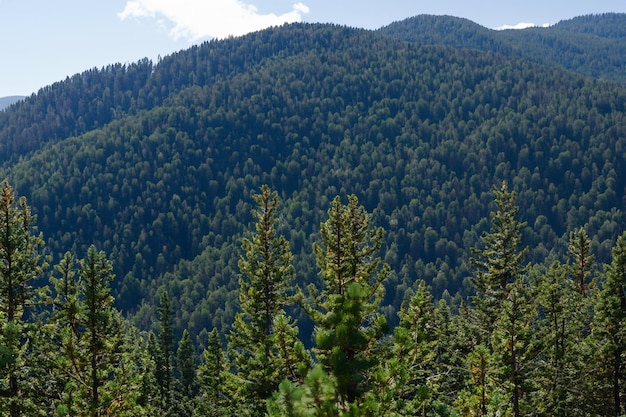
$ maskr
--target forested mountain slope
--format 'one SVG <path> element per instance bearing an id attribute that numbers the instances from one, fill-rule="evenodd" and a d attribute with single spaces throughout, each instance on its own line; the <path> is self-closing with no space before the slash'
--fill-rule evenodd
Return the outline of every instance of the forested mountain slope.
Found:
<path id="1" fill-rule="evenodd" d="M 0 176 L 9 178 L 19 194 L 28 196 L 49 249 L 56 255 L 71 247 L 83 251 L 92 243 L 108 253 L 115 267 L 117 304 L 147 326 L 157 304 L 157 289 L 166 287 L 172 299 L 178 328 L 187 327 L 192 334 L 213 326 L 228 327 L 237 308 L 238 262 L 242 233 L 249 228 L 253 194 L 263 183 L 278 191 L 284 201 L 278 230 L 291 242 L 298 282 L 313 282 L 319 279 L 310 244 L 319 240 L 319 227 L 334 196 L 355 193 L 378 225 L 385 228 L 384 258 L 394 271 L 388 285 L 385 311 L 391 319 L 417 278 L 426 279 L 436 295 L 469 292 L 467 255 L 487 227 L 494 185 L 505 179 L 518 194 L 521 219 L 530 225 L 523 232 L 533 262 L 564 254 L 568 232 L 585 225 L 599 262 L 607 262 L 615 239 L 625 228 L 626 88 L 510 54 L 403 41 L 383 33 L 326 25 L 294 24 L 262 31 L 239 38 L 207 43 L 162 59 L 157 65 L 147 62 L 90 71 L 49 87 L 0 116 L 0 139 L 4 163 Z"/>
<path id="2" fill-rule="evenodd" d="M 551 27 L 533 27 L 522 30 L 490 30 L 466 19 L 447 16 L 421 15 L 391 24 L 380 29 L 381 32 L 409 41 L 498 52 L 507 56 L 518 56 L 540 63 L 562 67 L 586 75 L 616 81 L 622 83 L 626 81 L 626 71 L 624 65 L 626 58 L 626 34 L 623 30 L 626 26 L 626 15 L 614 13 L 582 16 L 559 22 Z"/>

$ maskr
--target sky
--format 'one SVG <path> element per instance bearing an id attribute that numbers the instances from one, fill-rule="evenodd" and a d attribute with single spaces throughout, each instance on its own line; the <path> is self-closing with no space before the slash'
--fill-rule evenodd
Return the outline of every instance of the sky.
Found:
<path id="1" fill-rule="evenodd" d="M 333 23 L 368 29 L 376 29 L 396 21 L 421 14 L 448 15 L 466 18 L 488 28 L 519 27 L 550 25 L 559 21 L 586 14 L 612 12 L 626 13 L 626 0 L 532 0 L 518 1 L 494 0 L 234 0 L 0 0 L 0 97 L 15 95 L 31 95 L 43 87 L 94 67 L 98 68 L 115 63 L 132 63 L 146 57 L 154 61 L 158 58 L 207 40 L 236 36 L 287 22 L 314 22 Z"/>

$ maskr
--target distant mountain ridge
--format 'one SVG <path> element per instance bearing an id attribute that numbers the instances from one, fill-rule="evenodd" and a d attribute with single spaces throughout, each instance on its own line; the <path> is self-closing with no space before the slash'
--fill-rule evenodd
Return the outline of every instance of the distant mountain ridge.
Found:
<path id="1" fill-rule="evenodd" d="M 540 61 L 521 52 L 534 49 L 533 44 L 554 39 L 553 51 L 567 53 L 573 29 L 495 33 L 463 19 L 419 17 L 392 25 L 396 29 L 373 31 L 321 24 L 291 24 L 221 41 L 207 42 L 165 57 L 157 64 L 147 61 L 87 71 L 45 88 L 0 115 L 0 177 L 9 179 L 19 194 L 27 196 L 52 254 L 72 249 L 81 254 L 92 242 L 107 252 L 115 265 L 117 303 L 140 323 L 148 323 L 163 288 L 171 294 L 178 329 L 187 328 L 192 332 L 229 325 L 237 308 L 238 254 L 251 222 L 252 195 L 263 183 L 278 191 L 283 201 L 278 229 L 291 242 L 299 284 L 314 282 L 319 278 L 311 248 L 333 196 L 354 193 L 385 232 L 384 258 L 394 270 L 385 301 L 386 314 L 392 319 L 419 276 L 427 281 L 437 296 L 465 295 L 470 290 L 468 256 L 488 222 L 493 186 L 506 179 L 518 194 L 521 220 L 529 222 L 523 234 L 533 260 L 562 257 L 569 231 L 585 225 L 599 263 L 608 260 L 615 237 L 626 227 L 626 89 L 618 83 L 585 75 L 585 59 L 570 70 L 555 60 Z M 618 52 L 604 57 L 600 68 L 617 70 L 625 63 Z M 580 34 L 587 40 L 609 39 Z M 519 32 L 539 34 L 515 38 Z M 470 45 L 491 45 L 485 51 Z M 579 44 L 584 59 L 586 44 Z"/>
<path id="2" fill-rule="evenodd" d="M 501 53 L 507 56 L 518 56 L 548 65 L 556 65 L 588 76 L 626 83 L 626 14 L 606 13 L 595 15 L 588 15 L 562 21 L 550 27 L 533 27 L 521 30 L 494 30 L 486 28 L 466 19 L 448 16 L 421 15 L 393 23 L 380 29 L 381 32 L 407 41 L 438 45 L 446 45 L 459 48 L 468 48 Z"/>
<path id="3" fill-rule="evenodd" d="M 7 96 L 5 97 L 0 97 L 0 111 L 19 101 L 24 99 L 26 97 L 24 96 Z"/>

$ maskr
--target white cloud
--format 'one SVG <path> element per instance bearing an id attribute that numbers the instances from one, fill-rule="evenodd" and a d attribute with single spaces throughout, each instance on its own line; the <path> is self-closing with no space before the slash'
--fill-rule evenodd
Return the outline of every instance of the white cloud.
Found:
<path id="1" fill-rule="evenodd" d="M 524 29 L 532 27 L 548 27 L 549 25 L 550 24 L 546 23 L 542 25 L 537 25 L 533 23 L 520 22 L 515 25 L 504 25 L 494 28 L 496 30 L 518 29 Z"/>
<path id="2" fill-rule="evenodd" d="M 117 14 L 121 21 L 130 18 L 155 18 L 160 22 L 165 20 L 170 22 L 170 34 L 174 39 L 185 38 L 191 42 L 204 38 L 222 38 L 241 35 L 272 26 L 301 21 L 303 14 L 309 13 L 309 7 L 299 2 L 292 5 L 292 11 L 278 15 L 273 13 L 265 14 L 260 14 L 255 6 L 238 0 L 136 0 L 127 2 L 123 11 Z"/>

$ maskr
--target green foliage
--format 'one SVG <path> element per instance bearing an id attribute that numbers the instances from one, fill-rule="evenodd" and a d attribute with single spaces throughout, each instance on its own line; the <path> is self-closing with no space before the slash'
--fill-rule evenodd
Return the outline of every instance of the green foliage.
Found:
<path id="1" fill-rule="evenodd" d="M 511 286 L 523 279 L 524 266 L 522 261 L 528 249 L 519 249 L 522 240 L 521 231 L 526 224 L 517 220 L 516 216 L 519 209 L 515 202 L 516 194 L 508 190 L 506 182 L 503 182 L 501 188 L 494 191 L 497 210 L 491 213 L 491 231 L 482 233 L 481 240 L 484 247 L 480 249 L 473 249 L 474 256 L 470 261 L 477 269 L 472 281 L 476 294 L 472 299 L 477 311 L 481 329 L 485 335 L 490 335 L 495 329 L 497 320 L 500 316 L 504 306 L 511 293 Z"/>
<path id="2" fill-rule="evenodd" d="M 377 345 L 388 329 L 385 318 L 377 312 L 384 293 L 383 285 L 390 272 L 388 264 L 381 265 L 381 260 L 378 256 L 383 236 L 383 229 L 370 226 L 370 216 L 359 203 L 356 196 L 350 195 L 346 206 L 342 204 L 339 196 L 334 199 L 328 212 L 328 220 L 321 225 L 322 245 L 315 244 L 314 249 L 324 285 L 320 291 L 313 285 L 308 286 L 308 297 L 303 306 L 315 324 L 316 356 L 336 382 L 337 398 L 339 409 L 347 410 L 352 406 L 358 406 L 364 395 L 372 386 L 372 369 L 378 364 Z"/>
<path id="3" fill-rule="evenodd" d="M 379 226 L 385 227 L 385 259 L 397 273 L 387 281 L 384 303 L 387 320 L 394 325 L 405 293 L 417 276 L 427 281 L 437 299 L 446 291 L 466 297 L 472 292 L 467 261 L 475 241 L 488 226 L 489 191 L 493 184 L 508 178 L 518 197 L 521 215 L 533 221 L 523 233 L 530 250 L 527 260 L 538 263 L 563 251 L 570 231 L 585 227 L 598 264 L 610 261 L 610 248 L 625 223 L 623 208 L 624 107 L 626 91 L 622 86 L 533 63 L 516 55 L 506 56 L 496 45 L 488 52 L 402 41 L 383 33 L 334 26 L 297 24 L 265 30 L 239 38 L 209 42 L 169 56 L 154 66 L 149 62 L 89 71 L 52 86 L 2 114 L 0 149 L 1 171 L 31 203 L 50 252 L 59 257 L 68 250 L 86 251 L 91 242 L 108 252 L 117 278 L 113 290 L 118 308 L 133 315 L 135 324 L 147 331 L 163 289 L 170 294 L 176 338 L 187 328 L 192 338 L 208 327 L 227 333 L 238 308 L 237 251 L 251 218 L 251 196 L 263 183 L 277 191 L 284 203 L 277 229 L 290 242 L 299 285 L 318 281 L 314 255 L 309 250 L 331 200 L 338 194 L 356 194 Z M 596 16 L 594 27 L 619 27 L 611 16 Z M 555 37 L 571 36 L 572 31 L 536 28 Z M 599 54 L 620 63 L 619 54 L 593 47 Z M 474 40 L 447 26 L 442 17 L 443 32 Z M 486 36 L 510 36 L 505 32 L 486 31 Z"/>
<path id="4" fill-rule="evenodd" d="M 221 344 L 219 333 L 215 328 L 208 334 L 207 346 L 203 352 L 203 363 L 199 366 L 197 375 L 198 379 L 199 391 L 198 404 L 197 408 L 199 415 L 205 416 L 216 417 L 230 415 L 228 411 L 229 407 L 229 400 L 225 394 L 230 391 L 236 391 L 228 386 L 228 370 L 229 366 Z M 231 406 L 236 401 L 230 398 Z"/>
<path id="5" fill-rule="evenodd" d="M 0 366 L 2 370 L 0 381 L 0 409 L 7 410 L 9 416 L 17 416 L 28 412 L 29 399 L 34 395 L 29 389 L 27 379 L 30 357 L 35 355 L 30 349 L 28 341 L 32 331 L 30 321 L 34 306 L 43 297 L 43 291 L 36 288 L 35 281 L 42 273 L 46 265 L 41 256 L 43 241 L 40 235 L 35 234 L 30 209 L 23 196 L 16 205 L 12 187 L 4 180 L 0 197 L 0 318 Z"/>
<path id="6" fill-rule="evenodd" d="M 60 260 L 51 280 L 53 295 L 45 295 L 43 241 L 35 232 L 25 199 L 15 206 L 9 184 L 3 185 L 4 222 L 0 225 L 0 413 L 18 415 L 262 414 L 269 398 L 269 413 L 293 415 L 389 415 L 418 411 L 446 415 L 524 414 L 529 408 L 541 415 L 613 415 L 623 411 L 619 266 L 602 269 L 624 227 L 626 88 L 609 80 L 623 80 L 623 14 L 575 18 L 548 28 L 494 32 L 459 19 L 420 16 L 375 32 L 328 25 L 286 25 L 227 40 L 207 42 L 164 58 L 155 66 L 148 61 L 88 71 L 46 88 L 0 114 L 0 173 L 29 198 L 52 257 Z M 221 365 L 200 371 L 196 397 L 189 351 L 214 328 L 211 355 Z M 282 310 L 293 288 L 313 284 L 304 305 L 311 318 L 297 321 Z M 489 223 L 490 189 L 507 178 L 511 188 L 495 189 L 497 207 Z M 158 330 L 145 336 L 124 322 L 113 304 L 120 308 L 143 330 Z M 176 371 L 173 367 L 174 340 L 185 340 Z M 250 210 L 259 186 L 268 209 Z M 227 333 L 233 335 L 227 361 L 220 342 Z M 78 270 L 72 253 L 87 253 Z M 317 357 L 306 352 L 313 333 Z M 336 196 L 353 195 L 344 207 Z M 424 285 L 441 304 L 429 302 Z M 91 245 L 110 253 L 107 261 Z M 412 302 L 424 316 L 408 312 Z"/>
<path id="7" fill-rule="evenodd" d="M 438 352 L 437 324 L 435 316 L 435 307 L 432 301 L 432 297 L 424 281 L 419 281 L 415 295 L 410 300 L 399 312 L 400 320 L 399 324 L 394 330 L 393 344 L 389 357 L 384 362 L 384 372 L 379 377 L 382 390 L 382 403 L 385 410 L 402 415 L 423 415 L 431 410 L 434 400 L 438 393 L 437 388 L 439 380 L 444 375 L 439 375 L 436 369 L 436 356 Z"/>
<path id="8" fill-rule="evenodd" d="M 177 369 L 180 375 L 180 383 L 182 387 L 182 396 L 185 398 L 193 398 L 196 390 L 196 368 L 194 360 L 194 351 L 190 336 L 188 331 L 184 329 L 183 334 L 178 346 L 176 358 Z"/>
<path id="9" fill-rule="evenodd" d="M 265 185 L 261 187 L 261 193 L 254 198 L 258 208 L 253 212 L 256 219 L 256 232 L 251 239 L 244 239 L 242 245 L 244 255 L 238 260 L 241 273 L 239 298 L 242 312 L 236 315 L 232 330 L 228 337 L 229 351 L 232 363 L 236 369 L 236 377 L 240 382 L 237 388 L 237 396 L 249 398 L 250 410 L 240 410 L 240 414 L 262 415 L 266 407 L 266 402 L 284 378 L 299 379 L 307 369 L 308 357 L 302 345 L 297 339 L 298 328 L 286 316 L 283 309 L 292 302 L 288 293 L 294 277 L 294 271 L 291 261 L 292 256 L 287 239 L 276 234 L 277 212 L 280 203 L 278 194 Z"/>
<path id="10" fill-rule="evenodd" d="M 591 242 L 585 230 L 581 227 L 575 232 L 570 232 L 570 242 L 568 247 L 568 251 L 571 259 L 570 266 L 570 274 L 577 284 L 578 290 L 583 298 L 588 295 L 589 291 L 595 289 L 595 283 L 592 278 L 594 257 L 591 253 Z"/>
<path id="11" fill-rule="evenodd" d="M 584 375 L 589 371 L 590 356 L 586 350 L 585 333 L 589 325 L 589 302 L 580 291 L 580 282 L 576 277 L 568 278 L 568 272 L 571 268 L 558 262 L 553 262 L 546 271 L 533 271 L 533 275 L 537 273 L 536 279 L 530 278 L 536 288 L 536 292 L 539 320 L 533 329 L 535 341 L 541 350 L 533 376 L 536 385 L 534 389 L 534 408 L 544 415 L 561 416 L 584 415 L 584 405 L 589 402 L 585 395 L 588 390 L 593 390 L 591 386 L 585 387 L 587 379 Z"/>
<path id="12" fill-rule="evenodd" d="M 623 414 L 626 402 L 622 378 L 625 366 L 626 340 L 626 233 L 618 238 L 612 252 L 613 256 L 611 264 L 606 266 L 606 279 L 598 296 L 592 330 L 592 336 L 596 342 L 596 355 L 598 380 L 596 397 L 598 402 L 606 405 L 606 414 L 618 416 Z"/>
<path id="13" fill-rule="evenodd" d="M 466 19 L 448 16 L 421 15 L 392 23 L 379 31 L 404 40 L 429 44 L 442 45 L 496 52 L 508 56 L 518 55 L 535 62 L 564 68 L 590 76 L 624 82 L 624 75 L 614 63 L 623 61 L 626 56 L 626 50 L 621 42 L 624 35 L 623 27 L 626 22 L 625 14 L 611 13 L 604 13 L 596 15 L 586 15 L 563 21 L 549 27 L 533 27 L 522 30 L 494 30 L 488 29 Z M 611 51 L 610 57 L 606 55 L 606 51 Z"/>

